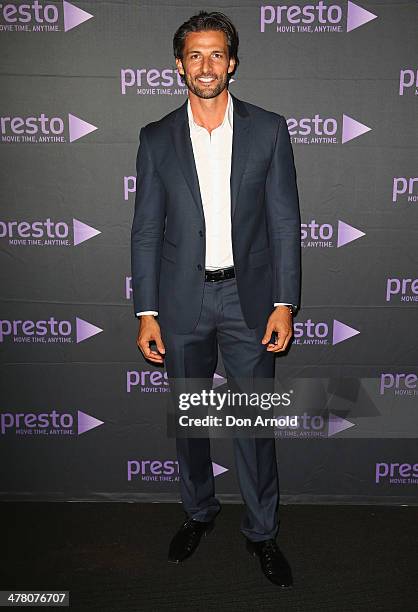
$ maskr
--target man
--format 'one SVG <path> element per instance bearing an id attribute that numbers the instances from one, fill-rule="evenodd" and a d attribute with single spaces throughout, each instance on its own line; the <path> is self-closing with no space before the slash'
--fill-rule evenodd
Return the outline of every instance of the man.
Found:
<path id="1" fill-rule="evenodd" d="M 137 163 L 136 203 L 132 229 L 132 270 L 134 309 L 140 320 L 137 344 L 145 358 L 156 364 L 165 364 L 169 379 L 212 378 L 215 370 L 219 345 L 228 378 L 274 378 L 274 355 L 287 349 L 292 333 L 292 311 L 299 303 L 300 269 L 300 220 L 293 154 L 286 122 L 283 116 L 242 101 L 229 93 L 228 84 L 238 65 L 238 35 L 231 21 L 222 13 L 201 11 L 177 29 L 173 42 L 176 65 L 188 88 L 188 99 L 181 107 L 141 129 Z M 275 584 L 284 587 L 292 586 L 291 569 L 275 541 L 278 531 L 277 513 L 279 498 L 274 438 L 233 439 L 237 475 L 246 510 L 241 526 L 249 552 L 259 557 L 264 574 Z M 182 503 L 188 517 L 170 543 L 169 560 L 177 563 L 189 557 L 199 544 L 202 534 L 211 530 L 221 506 L 215 496 L 209 438 L 176 438 Z"/>

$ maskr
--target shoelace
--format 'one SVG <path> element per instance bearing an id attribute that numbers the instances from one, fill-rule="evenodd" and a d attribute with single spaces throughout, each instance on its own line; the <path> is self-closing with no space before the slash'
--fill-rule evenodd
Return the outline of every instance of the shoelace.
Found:
<path id="1" fill-rule="evenodd" d="M 268 541 L 264 544 L 263 548 L 263 552 L 266 558 L 270 563 L 273 559 L 273 555 L 278 553 L 279 551 L 277 544 L 275 541 Z"/>

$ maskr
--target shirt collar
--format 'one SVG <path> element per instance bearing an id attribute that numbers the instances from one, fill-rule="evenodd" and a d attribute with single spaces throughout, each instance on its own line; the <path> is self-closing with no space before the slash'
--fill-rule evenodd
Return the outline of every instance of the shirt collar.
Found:
<path id="1" fill-rule="evenodd" d="M 227 106 L 224 117 L 222 123 L 219 127 L 224 127 L 225 123 L 227 119 L 229 126 L 232 130 L 233 126 L 233 103 L 231 94 L 227 90 L 228 97 L 228 101 Z M 206 129 L 198 125 L 194 120 L 193 114 L 191 108 L 190 100 L 188 98 L 187 104 L 187 108 L 189 123 L 190 127 L 194 129 Z"/>

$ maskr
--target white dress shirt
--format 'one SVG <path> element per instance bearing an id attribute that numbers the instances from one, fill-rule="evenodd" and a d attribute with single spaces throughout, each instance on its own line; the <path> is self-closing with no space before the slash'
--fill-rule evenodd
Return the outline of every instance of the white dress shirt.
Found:
<path id="1" fill-rule="evenodd" d="M 187 103 L 188 118 L 192 145 L 198 178 L 205 220 L 206 240 L 205 269 L 212 270 L 234 266 L 231 233 L 231 202 L 230 179 L 232 152 L 233 122 L 233 100 L 228 91 L 228 102 L 222 123 L 210 132 L 195 122 L 191 108 L 190 99 Z M 136 314 L 152 314 L 157 317 L 158 311 L 143 311 Z M 285 304 L 283 303 L 275 303 L 274 306 Z"/>
<path id="2" fill-rule="evenodd" d="M 206 241 L 205 269 L 212 270 L 234 266 L 231 235 L 231 204 L 230 181 L 232 150 L 233 122 L 233 107 L 232 98 L 228 91 L 228 102 L 222 123 L 211 132 L 195 123 L 191 109 L 190 100 L 187 105 L 191 138 L 198 178 L 205 220 Z"/>

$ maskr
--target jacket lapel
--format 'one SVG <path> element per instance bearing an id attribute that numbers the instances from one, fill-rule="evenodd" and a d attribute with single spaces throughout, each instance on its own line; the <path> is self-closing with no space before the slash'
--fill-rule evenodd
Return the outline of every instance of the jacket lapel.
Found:
<path id="1" fill-rule="evenodd" d="M 244 105 L 241 101 L 231 94 L 233 101 L 233 137 L 232 148 L 231 171 L 230 183 L 231 193 L 231 219 L 235 212 L 238 200 L 239 190 L 243 172 L 246 165 L 249 151 L 250 133 L 250 121 L 249 114 Z"/>
<path id="2" fill-rule="evenodd" d="M 178 161 L 195 203 L 202 217 L 204 216 L 203 208 L 197 172 L 189 129 L 186 100 L 173 116 L 172 131 L 174 145 Z M 249 114 L 242 102 L 231 94 L 233 101 L 233 134 L 231 168 L 230 184 L 231 194 L 231 219 L 234 214 L 238 198 L 240 183 L 247 159 L 249 150 L 249 123 L 250 125 Z"/>
<path id="3" fill-rule="evenodd" d="M 178 161 L 194 200 L 202 216 L 204 215 L 197 172 L 194 157 L 188 122 L 187 107 L 187 99 L 184 104 L 178 108 L 174 116 L 174 120 L 172 124 L 172 132 L 175 149 Z"/>

